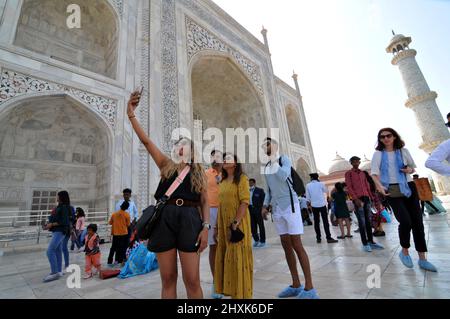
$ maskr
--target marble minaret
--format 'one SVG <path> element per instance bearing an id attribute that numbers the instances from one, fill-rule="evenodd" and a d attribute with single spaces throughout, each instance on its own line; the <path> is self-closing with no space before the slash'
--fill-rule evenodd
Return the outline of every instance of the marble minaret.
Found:
<path id="1" fill-rule="evenodd" d="M 411 37 L 405 37 L 404 35 L 398 34 L 393 37 L 385 52 L 393 54 L 392 64 L 398 66 L 407 92 L 408 98 L 405 105 L 409 108 L 414 111 L 417 124 L 420 130 L 423 140 L 420 148 L 429 154 L 442 142 L 450 138 L 450 134 L 442 116 L 436 102 L 437 92 L 431 91 L 419 66 L 416 61 L 415 56 L 417 55 L 417 51 L 408 47 L 412 41 Z M 450 194 L 450 179 L 433 173 L 433 178 L 437 190 L 439 194 Z"/>

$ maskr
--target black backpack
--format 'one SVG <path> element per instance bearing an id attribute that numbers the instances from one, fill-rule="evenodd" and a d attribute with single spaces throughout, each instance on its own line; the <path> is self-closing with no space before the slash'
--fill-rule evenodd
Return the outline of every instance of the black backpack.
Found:
<path id="1" fill-rule="evenodd" d="M 291 177 L 287 179 L 298 196 L 299 197 L 305 194 L 306 190 L 303 182 L 299 175 L 293 167 L 291 165 Z M 279 159 L 279 164 L 281 168 L 282 166 L 281 156 Z"/>

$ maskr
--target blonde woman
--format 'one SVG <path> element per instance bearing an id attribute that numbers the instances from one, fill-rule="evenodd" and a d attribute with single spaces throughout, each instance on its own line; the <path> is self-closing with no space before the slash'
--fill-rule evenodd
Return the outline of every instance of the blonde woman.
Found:
<path id="1" fill-rule="evenodd" d="M 203 299 L 203 294 L 200 284 L 199 264 L 200 260 L 200 255 L 208 245 L 208 232 L 210 228 L 209 219 L 209 207 L 207 194 L 206 179 L 203 167 L 193 162 L 194 154 L 194 145 L 189 139 L 183 138 L 176 142 L 173 148 L 171 158 L 162 153 L 146 134 L 141 127 L 134 113 L 139 103 L 141 96 L 141 92 L 135 92 L 131 95 L 127 108 L 127 113 L 133 128 L 155 162 L 161 173 L 161 180 L 155 194 L 155 200 L 161 199 L 178 176 L 189 166 L 189 172 L 163 209 L 161 216 L 149 240 L 148 249 L 157 254 L 162 284 L 161 299 L 177 299 L 177 254 L 180 259 L 183 279 L 189 299 Z"/>

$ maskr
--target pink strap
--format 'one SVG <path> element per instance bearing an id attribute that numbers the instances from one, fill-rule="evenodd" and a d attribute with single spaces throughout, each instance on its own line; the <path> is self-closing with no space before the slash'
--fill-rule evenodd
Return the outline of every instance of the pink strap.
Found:
<path id="1" fill-rule="evenodd" d="M 188 164 L 183 170 L 181 173 L 175 180 L 169 188 L 165 195 L 168 197 L 170 197 L 175 191 L 183 182 L 185 178 L 188 174 L 190 171 L 190 167 Z"/>

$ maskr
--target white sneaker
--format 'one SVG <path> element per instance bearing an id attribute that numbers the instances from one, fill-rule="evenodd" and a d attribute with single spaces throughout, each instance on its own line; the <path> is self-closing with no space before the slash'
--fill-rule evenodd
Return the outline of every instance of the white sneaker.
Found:
<path id="1" fill-rule="evenodd" d="M 215 291 L 215 287 L 213 283 L 212 287 L 211 298 L 214 299 L 222 299 L 224 296 L 221 294 L 217 294 Z"/>
<path id="2" fill-rule="evenodd" d="M 47 283 L 48 282 L 55 281 L 53 280 L 58 280 L 60 278 L 59 273 L 55 273 L 57 274 L 51 274 L 47 276 L 43 279 L 43 282 Z"/>
<path id="3" fill-rule="evenodd" d="M 91 274 L 85 274 L 83 277 L 84 281 L 85 280 L 92 278 L 94 276 Z"/>

